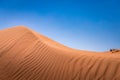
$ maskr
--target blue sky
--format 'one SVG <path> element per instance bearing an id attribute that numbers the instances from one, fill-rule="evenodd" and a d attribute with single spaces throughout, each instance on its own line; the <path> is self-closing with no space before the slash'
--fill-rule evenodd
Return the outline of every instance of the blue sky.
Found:
<path id="1" fill-rule="evenodd" d="M 120 0 L 0 0 L 0 29 L 2 29 L 14 26 L 23 25 L 28 27 L 50 38 L 67 46 L 78 49 L 94 51 L 106 51 L 110 49 L 111 48 L 115 48 L 119 49 L 120 47 Z"/>

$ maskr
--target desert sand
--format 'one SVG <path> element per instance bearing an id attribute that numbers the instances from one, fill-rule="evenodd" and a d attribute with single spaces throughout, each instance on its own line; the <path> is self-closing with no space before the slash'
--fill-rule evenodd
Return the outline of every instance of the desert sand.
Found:
<path id="1" fill-rule="evenodd" d="M 10 28 L 2 30 L 0 30 L 0 80 L 120 80 L 120 51 L 110 52 L 112 51 L 101 52 L 97 52 L 81 50 L 73 49 L 63 45 L 40 34 L 26 27 L 22 26 L 18 26 L 16 27 Z"/>

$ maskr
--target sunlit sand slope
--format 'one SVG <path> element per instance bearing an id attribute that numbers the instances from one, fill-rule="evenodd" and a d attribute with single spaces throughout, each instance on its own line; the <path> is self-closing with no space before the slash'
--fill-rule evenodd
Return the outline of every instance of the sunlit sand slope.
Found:
<path id="1" fill-rule="evenodd" d="M 19 27 L 9 28 L 4 30 L 0 30 L 0 80 L 120 80 L 120 51 L 114 52 L 95 52 L 82 50 L 78 50 L 67 47 L 52 40 L 32 30 L 22 26 L 17 26 Z"/>

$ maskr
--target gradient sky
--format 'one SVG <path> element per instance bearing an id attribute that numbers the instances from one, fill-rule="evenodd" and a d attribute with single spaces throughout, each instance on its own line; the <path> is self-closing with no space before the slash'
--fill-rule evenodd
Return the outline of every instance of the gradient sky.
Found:
<path id="1" fill-rule="evenodd" d="M 14 26 L 23 25 L 28 27 L 50 38 L 67 46 L 78 49 L 94 51 L 106 51 L 112 48 L 115 48 L 120 49 L 120 0 L 0 0 L 0 29 L 2 29 Z"/>

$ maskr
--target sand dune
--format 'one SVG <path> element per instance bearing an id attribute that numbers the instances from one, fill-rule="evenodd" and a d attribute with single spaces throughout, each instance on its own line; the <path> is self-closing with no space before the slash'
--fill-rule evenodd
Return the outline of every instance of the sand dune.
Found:
<path id="1" fill-rule="evenodd" d="M 22 26 L 17 26 L 19 27 L 9 28 L 4 30 L 0 30 L 0 80 L 120 80 L 120 51 L 114 52 L 96 52 L 80 50 L 73 49 L 58 43 L 36 32 L 32 30 Z"/>

